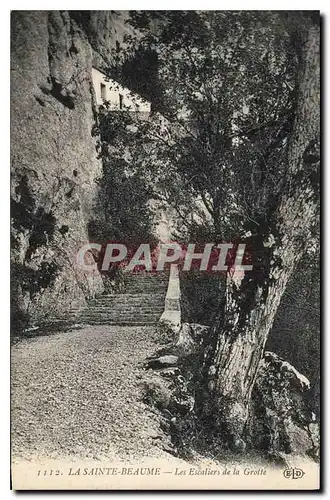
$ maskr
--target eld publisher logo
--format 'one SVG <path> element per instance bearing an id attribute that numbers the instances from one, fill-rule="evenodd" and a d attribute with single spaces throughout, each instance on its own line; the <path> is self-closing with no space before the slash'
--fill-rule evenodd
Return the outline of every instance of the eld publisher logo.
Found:
<path id="1" fill-rule="evenodd" d="M 286 468 L 283 472 L 284 477 L 288 479 L 299 479 L 303 477 L 305 473 L 305 472 L 298 468 L 290 467 L 292 468 Z"/>

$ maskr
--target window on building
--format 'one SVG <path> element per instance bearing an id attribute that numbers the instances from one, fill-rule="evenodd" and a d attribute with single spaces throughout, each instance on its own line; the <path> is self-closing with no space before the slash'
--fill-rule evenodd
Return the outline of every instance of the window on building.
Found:
<path id="1" fill-rule="evenodd" d="M 119 94 L 119 109 L 123 109 L 123 95 L 121 94 Z"/>
<path id="2" fill-rule="evenodd" d="M 106 98 L 106 85 L 102 83 L 100 84 L 101 96 L 102 100 L 104 100 L 105 102 Z"/>

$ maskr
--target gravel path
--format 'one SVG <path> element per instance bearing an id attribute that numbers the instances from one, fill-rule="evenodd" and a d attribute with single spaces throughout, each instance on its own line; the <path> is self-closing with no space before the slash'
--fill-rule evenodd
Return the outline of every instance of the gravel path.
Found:
<path id="1" fill-rule="evenodd" d="M 195 454 L 193 464 L 168 454 L 169 439 L 160 428 L 160 415 L 142 402 L 144 381 L 153 375 L 143 370 L 141 364 L 160 347 L 161 341 L 155 327 L 134 327 L 96 326 L 50 336 L 24 340 L 12 347 L 12 455 L 13 477 L 29 488 L 36 488 L 36 464 L 47 463 L 47 467 L 67 471 L 76 462 L 90 468 L 100 465 L 124 462 L 141 466 L 159 467 L 163 470 L 188 469 L 193 465 L 203 469 L 216 469 L 236 465 L 242 469 L 246 466 L 258 468 L 268 466 L 260 456 L 233 457 L 228 455 L 216 460 Z M 183 484 L 179 476 L 172 475 L 170 480 L 166 475 L 162 480 L 163 488 L 185 488 L 200 489 L 203 476 L 191 476 Z M 113 489 L 113 477 L 106 483 L 97 483 L 95 477 L 91 476 L 87 488 Z M 137 476 L 133 489 L 150 488 L 159 483 L 140 483 L 144 477 Z M 225 488 L 223 475 L 217 482 L 215 476 L 210 476 L 214 481 L 211 486 L 207 477 L 207 487 Z M 242 472 L 236 485 L 256 487 L 251 475 L 249 484 Z M 73 484 L 71 476 L 65 484 L 67 488 L 79 489 L 81 485 L 79 479 Z M 282 476 L 282 468 L 273 481 L 275 488 Z M 269 470 L 266 487 L 271 483 L 271 475 L 275 470 Z M 42 487 L 49 488 L 49 479 L 47 475 Z M 128 479 L 124 478 L 120 488 L 126 487 Z M 319 473 L 316 469 L 313 473 L 316 479 Z M 311 462 L 311 466 L 317 469 L 316 464 Z M 59 487 L 55 480 L 53 488 Z"/>
<path id="2" fill-rule="evenodd" d="M 159 457 L 166 455 L 161 447 L 168 441 L 160 429 L 159 416 L 142 402 L 143 380 L 148 375 L 141 366 L 147 356 L 151 355 L 157 348 L 157 333 L 155 327 L 131 327 L 97 326 L 50 336 L 24 340 L 12 348 L 12 447 L 13 459 L 62 458 L 67 457 L 100 459 L 119 458 L 128 459 L 140 456 Z"/>

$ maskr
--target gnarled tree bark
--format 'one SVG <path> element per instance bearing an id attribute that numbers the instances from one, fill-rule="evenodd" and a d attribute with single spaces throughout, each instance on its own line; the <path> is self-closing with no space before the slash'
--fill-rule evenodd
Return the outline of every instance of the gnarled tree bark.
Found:
<path id="1" fill-rule="evenodd" d="M 301 70 L 298 90 L 296 115 L 288 151 L 287 177 L 280 195 L 275 201 L 265 223 L 256 227 L 255 234 L 246 239 L 247 246 L 250 250 L 253 257 L 253 270 L 241 275 L 231 268 L 228 274 L 224 316 L 213 326 L 216 340 L 210 368 L 207 376 L 209 388 L 213 396 L 221 424 L 226 430 L 230 439 L 237 443 L 242 439 L 245 424 L 248 417 L 249 403 L 260 361 L 262 357 L 266 341 L 282 296 L 289 279 L 306 248 L 310 231 L 317 214 L 319 156 L 318 152 L 320 127 L 319 60 L 319 28 L 314 26 L 309 29 L 301 54 Z"/>

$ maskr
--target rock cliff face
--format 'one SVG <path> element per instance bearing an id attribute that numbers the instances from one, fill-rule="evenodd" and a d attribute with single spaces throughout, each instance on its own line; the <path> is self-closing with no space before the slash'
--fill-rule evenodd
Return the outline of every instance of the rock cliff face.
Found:
<path id="1" fill-rule="evenodd" d="M 96 181 L 102 167 L 96 156 L 95 145 L 91 132 L 94 123 L 95 97 L 92 85 L 92 65 L 97 64 L 103 66 L 109 63 L 111 49 L 127 29 L 123 23 L 122 15 L 109 11 L 95 12 L 17 11 L 12 13 L 11 80 L 11 111 L 12 249 L 12 309 L 14 325 L 18 326 L 45 321 L 48 317 L 65 317 L 72 310 L 84 307 L 86 298 L 102 290 L 102 281 L 99 275 L 87 275 L 75 268 L 76 253 L 80 246 L 88 241 L 87 225 L 92 213 L 93 200 L 96 193 Z"/>

